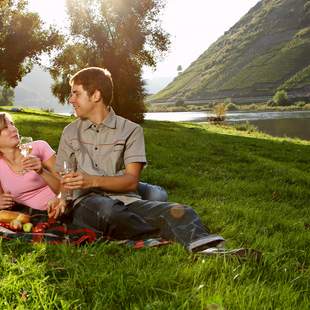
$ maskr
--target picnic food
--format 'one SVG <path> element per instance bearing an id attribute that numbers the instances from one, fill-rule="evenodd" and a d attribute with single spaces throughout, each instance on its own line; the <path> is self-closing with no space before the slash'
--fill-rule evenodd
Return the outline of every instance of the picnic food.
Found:
<path id="1" fill-rule="evenodd" d="M 23 231 L 26 232 L 31 232 L 33 225 L 32 223 L 26 223 L 24 224 L 23 225 Z"/>
<path id="2" fill-rule="evenodd" d="M 30 216 L 26 214 L 20 212 L 4 210 L 1 210 L 0 213 L 0 222 L 11 223 L 11 221 L 16 220 L 20 221 L 21 223 L 22 224 L 30 222 Z"/>
<path id="3" fill-rule="evenodd" d="M 10 228 L 13 230 L 21 230 L 22 228 L 22 223 L 18 220 L 17 219 L 13 219 L 10 223 Z"/>

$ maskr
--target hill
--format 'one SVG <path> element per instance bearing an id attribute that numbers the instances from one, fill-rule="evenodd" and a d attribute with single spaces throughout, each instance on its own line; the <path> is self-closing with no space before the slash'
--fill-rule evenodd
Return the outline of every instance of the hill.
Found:
<path id="1" fill-rule="evenodd" d="M 227 98 L 232 98 L 238 100 L 258 101 L 263 100 L 274 94 L 277 89 L 286 89 L 292 97 L 310 97 L 310 0 L 263 0 L 258 3 L 230 29 L 214 43 L 195 61 L 181 74 L 174 79 L 168 86 L 151 98 L 151 102 L 157 102 L 170 100 L 175 101 L 179 99 L 198 101 L 209 101 Z"/>
<path id="2" fill-rule="evenodd" d="M 170 83 L 173 79 L 173 77 L 169 76 L 165 76 L 161 77 L 157 77 L 149 78 L 145 79 L 145 88 L 147 93 L 150 94 L 154 94 L 160 91 L 161 90 Z"/>
<path id="3" fill-rule="evenodd" d="M 15 89 L 15 97 L 14 101 L 16 106 L 30 107 L 39 108 L 48 108 L 52 109 L 56 112 L 65 112 L 70 113 L 72 110 L 69 105 L 63 105 L 58 102 L 57 98 L 54 97 L 51 91 L 52 79 L 49 73 L 45 71 L 38 66 L 34 66 L 33 70 L 25 76 Z"/>
<path id="4" fill-rule="evenodd" d="M 64 105 L 60 104 L 56 97 L 54 97 L 51 91 L 51 86 L 53 81 L 49 73 L 38 66 L 34 66 L 33 70 L 25 76 L 15 89 L 15 105 L 19 106 L 37 108 L 48 108 L 52 109 L 56 112 L 64 112 L 71 113 L 72 109 L 69 105 Z M 159 91 L 165 87 L 174 77 L 165 76 L 163 77 L 157 77 L 145 79 L 145 88 L 147 93 L 153 94 Z"/>

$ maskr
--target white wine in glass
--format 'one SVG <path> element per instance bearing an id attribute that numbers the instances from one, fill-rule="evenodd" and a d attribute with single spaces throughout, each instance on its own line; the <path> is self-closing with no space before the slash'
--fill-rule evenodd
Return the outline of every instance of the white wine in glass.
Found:
<path id="1" fill-rule="evenodd" d="M 67 174 L 74 171 L 74 169 L 71 164 L 70 161 L 64 161 L 63 164 L 62 170 L 59 172 L 62 177 L 63 177 Z M 72 190 L 65 190 L 64 195 L 65 193 L 65 200 L 67 201 L 71 201 L 73 198 L 73 194 Z"/>
<path id="2" fill-rule="evenodd" d="M 32 137 L 21 137 L 20 140 L 20 147 L 21 153 L 23 157 L 27 157 L 31 152 L 32 149 L 32 145 L 31 144 L 33 141 Z"/>

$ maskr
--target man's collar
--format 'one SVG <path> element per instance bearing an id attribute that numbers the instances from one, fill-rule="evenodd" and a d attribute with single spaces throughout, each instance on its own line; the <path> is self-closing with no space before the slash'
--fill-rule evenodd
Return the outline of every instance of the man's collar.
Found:
<path id="1" fill-rule="evenodd" d="M 100 126 L 102 123 L 102 125 L 112 129 L 115 129 L 116 127 L 116 115 L 111 106 L 108 114 L 101 124 L 97 125 Z M 85 130 L 89 129 L 90 128 L 94 125 L 90 120 L 86 119 L 87 120 L 82 120 L 82 129 Z"/>
<path id="2" fill-rule="evenodd" d="M 104 125 L 112 129 L 115 129 L 116 127 L 116 115 L 113 109 L 112 108 L 111 106 L 110 109 L 110 110 L 106 118 L 104 119 L 103 124 Z"/>

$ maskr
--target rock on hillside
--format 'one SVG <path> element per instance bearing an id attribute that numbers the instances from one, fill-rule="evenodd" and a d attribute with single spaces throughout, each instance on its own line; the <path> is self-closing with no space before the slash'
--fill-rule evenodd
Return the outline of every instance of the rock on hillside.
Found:
<path id="1" fill-rule="evenodd" d="M 195 61 L 181 74 L 177 77 L 163 90 L 151 97 L 151 101 L 156 102 L 171 100 L 175 101 L 179 99 L 205 102 L 227 98 L 242 99 L 256 101 L 263 100 L 274 94 L 277 89 L 285 88 L 292 97 L 310 97 L 310 0 L 263 0 L 258 3 L 228 31 L 214 43 Z"/>

